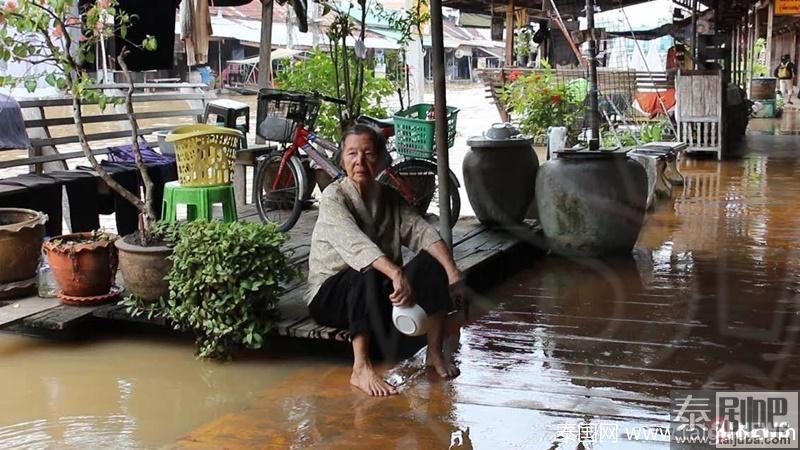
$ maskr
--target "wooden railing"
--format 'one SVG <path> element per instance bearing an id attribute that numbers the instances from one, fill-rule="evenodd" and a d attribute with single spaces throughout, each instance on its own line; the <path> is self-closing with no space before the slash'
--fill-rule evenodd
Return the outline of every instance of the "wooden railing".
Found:
<path id="1" fill-rule="evenodd" d="M 674 76 L 665 72 L 646 72 L 608 69 L 600 68 L 598 72 L 598 84 L 600 95 L 611 98 L 616 95 L 626 95 L 632 100 L 635 92 L 661 92 L 668 89 L 674 88 Z M 482 69 L 477 71 L 487 89 L 488 97 L 493 100 L 503 120 L 508 121 L 510 117 L 510 112 L 500 97 L 500 89 L 511 81 L 512 73 L 520 75 L 527 75 L 531 73 L 544 73 L 544 69 L 514 68 L 500 68 L 496 69 Z M 553 78 L 562 81 L 569 81 L 579 79 L 588 79 L 588 73 L 582 69 L 552 69 Z"/>
<path id="2" fill-rule="evenodd" d="M 45 171 L 44 165 L 50 163 L 51 168 L 57 170 L 67 168 L 66 160 L 84 157 L 83 151 L 59 151 L 59 147 L 79 142 L 72 115 L 72 98 L 66 96 L 41 98 L 31 98 L 19 100 L 31 144 L 27 157 L 9 159 L 0 162 L 0 169 L 4 168 L 31 165 L 33 171 L 39 173 Z M 135 85 L 134 105 L 146 107 L 149 111 L 135 112 L 134 117 L 139 121 L 149 122 L 141 126 L 140 135 L 144 136 L 159 131 L 174 128 L 177 122 L 201 122 L 205 106 L 211 95 L 202 89 L 206 85 L 178 83 L 140 83 Z M 90 132 L 87 136 L 88 142 L 130 138 L 130 129 L 124 105 L 110 105 L 102 112 L 95 102 L 83 102 L 83 122 L 88 126 L 106 123 L 113 124 L 114 131 Z M 89 88 L 106 90 L 106 96 L 123 97 L 129 86 L 123 84 L 94 85 Z M 93 153 L 100 154 L 107 153 L 106 149 L 98 149 Z M 170 119 L 159 124 L 157 119 Z M 150 146 L 158 146 L 153 141 Z"/>

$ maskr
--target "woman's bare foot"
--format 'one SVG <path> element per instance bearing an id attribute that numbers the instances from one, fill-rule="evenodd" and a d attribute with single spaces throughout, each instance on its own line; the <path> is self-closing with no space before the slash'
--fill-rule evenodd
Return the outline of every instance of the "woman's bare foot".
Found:
<path id="1" fill-rule="evenodd" d="M 460 370 L 454 365 L 446 362 L 441 351 L 432 351 L 429 346 L 427 352 L 426 361 L 426 365 L 433 368 L 441 378 L 448 379 L 454 378 L 460 375 Z"/>
<path id="2" fill-rule="evenodd" d="M 354 366 L 350 381 L 351 384 L 371 396 L 384 396 L 395 395 L 399 392 L 376 373 L 370 363 L 358 366 Z"/>

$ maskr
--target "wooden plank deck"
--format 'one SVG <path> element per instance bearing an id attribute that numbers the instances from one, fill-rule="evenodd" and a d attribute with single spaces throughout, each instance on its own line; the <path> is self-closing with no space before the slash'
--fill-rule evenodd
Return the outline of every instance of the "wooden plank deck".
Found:
<path id="1" fill-rule="evenodd" d="M 289 239 L 284 246 L 286 251 L 292 253 L 291 260 L 301 267 L 302 278 L 287 287 L 279 306 L 281 319 L 272 331 L 281 336 L 341 341 L 348 341 L 350 337 L 347 331 L 318 325 L 309 317 L 306 304 L 303 299 L 311 234 L 317 215 L 315 210 L 305 212 L 298 223 L 289 233 Z M 43 299 L 32 297 L 17 302 L 26 305 L 21 311 L 10 311 L 11 306 L 0 307 L 0 329 L 7 325 L 14 324 L 25 331 L 46 330 L 58 332 L 75 329 L 90 320 L 113 320 L 169 327 L 164 319 L 133 318 L 125 312 L 125 308 L 115 304 L 109 304 L 91 307 L 84 307 L 59 304 L 56 299 Z M 453 230 L 454 256 L 457 263 L 469 281 L 471 276 L 476 274 L 478 270 L 517 247 L 524 245 L 523 241 L 528 234 L 532 235 L 537 231 L 528 225 L 512 233 L 489 229 L 473 218 L 466 218 L 459 221 Z M 258 221 L 255 209 L 251 206 L 239 212 L 240 220 Z"/>
<path id="2" fill-rule="evenodd" d="M 30 298 L 22 301 L 11 302 L 4 307 L 0 308 L 0 327 L 14 323 L 27 317 L 50 309 L 60 304 L 57 299 L 37 298 Z"/>

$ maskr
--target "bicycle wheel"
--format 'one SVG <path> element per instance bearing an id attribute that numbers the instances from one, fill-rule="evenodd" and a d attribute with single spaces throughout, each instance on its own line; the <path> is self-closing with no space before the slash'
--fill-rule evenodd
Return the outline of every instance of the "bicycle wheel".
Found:
<path id="1" fill-rule="evenodd" d="M 296 157 L 292 157 L 285 166 L 280 178 L 276 181 L 282 159 L 282 153 L 273 153 L 259 163 L 256 173 L 253 186 L 253 200 L 262 222 L 277 224 L 279 231 L 287 231 L 295 225 L 302 211 L 302 197 L 304 193 L 305 174 L 299 161 Z"/>
<path id="2" fill-rule="evenodd" d="M 428 160 L 408 159 L 393 164 L 390 168 L 395 177 L 400 178 L 402 183 L 406 183 L 411 192 L 412 198 L 405 198 L 423 217 L 433 214 L 438 215 L 439 211 L 438 167 L 436 163 Z M 451 229 L 458 220 L 461 206 L 457 180 L 451 171 L 447 181 L 449 189 L 450 205 L 450 223 Z M 384 170 L 378 177 L 379 182 L 386 184 L 403 193 L 403 189 L 398 186 L 398 182 Z"/>

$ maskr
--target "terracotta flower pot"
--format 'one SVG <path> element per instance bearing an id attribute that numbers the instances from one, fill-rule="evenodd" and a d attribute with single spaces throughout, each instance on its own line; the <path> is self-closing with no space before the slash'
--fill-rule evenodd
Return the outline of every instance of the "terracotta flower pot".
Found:
<path id="1" fill-rule="evenodd" d="M 44 243 L 44 248 L 54 277 L 64 295 L 72 297 L 90 297 L 108 294 L 114 282 L 118 262 L 116 248 L 113 244 L 116 237 L 97 239 L 92 232 L 70 234 L 53 237 Z"/>
<path id="2" fill-rule="evenodd" d="M 2 285 L 28 280 L 35 278 L 44 234 L 44 224 L 47 220 L 47 216 L 37 211 L 25 209 L 7 208 L 0 208 L 0 299 L 13 298 L 31 294 L 35 289 L 35 283 L 23 288 L 11 288 L 7 290 L 2 289 Z"/>
<path id="3" fill-rule="evenodd" d="M 169 294 L 169 284 L 164 278 L 172 267 L 172 262 L 166 258 L 172 254 L 172 249 L 166 246 L 142 246 L 135 244 L 135 235 L 130 235 L 116 241 L 115 245 L 119 252 L 119 262 L 126 289 L 143 300 L 152 301 Z"/>

